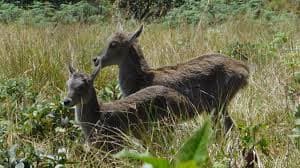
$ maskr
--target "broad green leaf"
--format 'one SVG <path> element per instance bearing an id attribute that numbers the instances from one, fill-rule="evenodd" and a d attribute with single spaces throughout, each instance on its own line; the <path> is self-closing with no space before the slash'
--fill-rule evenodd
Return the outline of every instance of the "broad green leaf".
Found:
<path id="1" fill-rule="evenodd" d="M 62 164 L 58 164 L 54 167 L 57 168 L 64 168 L 66 167 Z"/>
<path id="2" fill-rule="evenodd" d="M 139 160 L 152 165 L 153 168 L 170 168 L 170 164 L 169 164 L 168 160 L 161 158 L 154 157 L 152 156 L 148 153 L 139 153 L 135 151 L 127 150 L 123 150 L 118 153 L 114 155 L 114 157 L 119 158 L 128 158 L 136 160 Z"/>
<path id="3" fill-rule="evenodd" d="M 199 165 L 203 164 L 208 158 L 208 152 L 207 148 L 211 134 L 211 129 L 210 122 L 208 121 L 206 121 L 201 128 L 194 133 L 183 145 L 179 151 L 177 155 L 177 165 L 178 165 L 183 162 L 183 163 L 186 162 L 193 160 Z"/>
<path id="4" fill-rule="evenodd" d="M 176 167 L 177 168 L 197 168 L 197 163 L 193 160 L 189 160 L 191 161 L 179 163 Z"/>
<path id="5" fill-rule="evenodd" d="M 154 167 L 150 164 L 146 163 L 144 163 L 142 167 L 143 168 L 152 168 Z"/>

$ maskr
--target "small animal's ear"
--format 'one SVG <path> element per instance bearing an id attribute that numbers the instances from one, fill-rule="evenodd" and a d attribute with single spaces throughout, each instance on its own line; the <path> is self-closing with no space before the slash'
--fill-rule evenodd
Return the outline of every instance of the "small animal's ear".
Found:
<path id="1" fill-rule="evenodd" d="M 91 75 L 91 80 L 94 81 L 94 80 L 98 74 L 101 68 L 101 64 L 99 63 L 95 68 Z"/>
<path id="2" fill-rule="evenodd" d="M 137 39 L 141 34 L 143 30 L 143 27 L 145 26 L 141 25 L 140 28 L 129 37 L 129 43 L 131 43 Z"/>
<path id="3" fill-rule="evenodd" d="M 68 66 L 69 74 L 72 75 L 76 70 L 72 67 L 71 63 L 69 63 Z"/>
<path id="4" fill-rule="evenodd" d="M 123 32 L 123 27 L 120 21 L 119 23 L 118 21 L 117 26 L 117 30 L 116 28 L 117 32 Z"/>

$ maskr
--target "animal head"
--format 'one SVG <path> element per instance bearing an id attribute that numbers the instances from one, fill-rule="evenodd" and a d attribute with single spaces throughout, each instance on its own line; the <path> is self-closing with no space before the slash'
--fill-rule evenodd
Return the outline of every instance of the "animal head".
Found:
<path id="1" fill-rule="evenodd" d="M 99 64 L 101 64 L 103 68 L 107 66 L 114 65 L 119 65 L 122 61 L 124 59 L 128 56 L 129 56 L 130 49 L 135 42 L 136 44 L 136 42 L 138 38 L 141 34 L 143 30 L 143 25 L 141 25 L 139 29 L 134 32 L 129 34 L 129 35 L 123 32 L 121 27 L 120 29 L 119 27 L 119 31 L 115 33 L 110 37 L 106 46 L 101 52 L 99 56 L 95 57 L 93 60 L 95 67 Z"/>
<path id="2" fill-rule="evenodd" d="M 66 81 L 67 87 L 67 95 L 63 101 L 63 105 L 70 107 L 79 104 L 84 104 L 88 102 L 92 97 L 92 93 L 94 90 L 93 84 L 96 77 L 101 68 L 101 64 L 98 65 L 90 75 L 78 72 L 69 64 L 68 66 L 69 74 L 69 78 L 67 82 Z"/>

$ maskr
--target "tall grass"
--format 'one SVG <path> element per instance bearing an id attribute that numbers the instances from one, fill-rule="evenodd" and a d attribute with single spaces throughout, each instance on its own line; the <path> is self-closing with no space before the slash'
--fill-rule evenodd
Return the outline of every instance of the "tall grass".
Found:
<path id="1" fill-rule="evenodd" d="M 210 27 L 204 25 L 192 26 L 184 24 L 176 28 L 170 28 L 161 24 L 154 24 L 146 25 L 145 31 L 141 37 L 140 42 L 147 60 L 152 67 L 171 65 L 182 62 L 205 53 L 219 52 L 239 59 L 239 55 L 244 55 L 243 59 L 251 67 L 251 75 L 248 86 L 236 96 L 230 107 L 230 113 L 238 127 L 226 138 L 218 137 L 209 148 L 211 161 L 215 166 L 222 165 L 243 166 L 244 162 L 243 150 L 249 146 L 254 146 L 261 162 L 265 167 L 296 167 L 300 165 L 299 156 L 299 151 L 288 136 L 292 130 L 294 120 L 290 101 L 287 90 L 292 76 L 292 72 L 300 68 L 300 34 L 299 21 L 295 20 L 271 24 L 241 18 L 233 21 L 228 21 L 223 24 Z M 67 76 L 66 63 L 71 62 L 77 67 L 87 72 L 91 70 L 91 59 L 98 54 L 105 44 L 106 40 L 115 29 L 115 24 L 99 24 L 89 25 L 76 24 L 72 25 L 60 25 L 44 27 L 38 27 L 14 25 L 0 25 L 0 74 L 1 80 L 7 80 L 13 78 L 30 78 L 34 89 L 45 99 L 49 99 L 54 96 L 63 97 Z M 113 159 L 107 154 L 95 149 L 87 152 L 81 143 L 77 141 L 81 137 L 75 137 L 76 141 L 69 140 L 64 133 L 50 134 L 43 138 L 32 137 L 23 133 L 15 127 L 18 115 L 18 110 L 7 116 L 0 116 L 0 121 L 9 120 L 11 129 L 5 135 L 5 143 L 9 146 L 16 143 L 29 144 L 36 148 L 53 154 L 57 146 L 63 146 L 67 148 L 67 159 L 77 162 L 69 167 L 111 167 L 115 166 L 128 167 L 139 163 Z M 145 139 L 152 140 L 146 143 L 147 147 L 153 154 L 170 159 L 178 150 L 183 140 L 199 126 L 202 121 L 201 117 L 187 123 L 176 125 L 176 131 L 170 133 L 158 125 L 154 127 L 152 134 L 145 134 Z M 100 89 L 116 78 L 117 68 L 108 68 L 101 72 L 96 84 L 96 88 Z M 254 141 L 242 141 L 250 136 L 258 141 L 264 139 L 268 144 L 265 154 Z M 245 130 L 257 124 L 259 129 L 255 134 L 250 134 Z M 126 23 L 124 27 L 132 32 L 138 25 L 133 23 Z M 137 148 L 135 141 L 132 137 L 128 137 L 128 143 L 130 147 Z M 1 109 L 8 111 L 19 104 L 11 105 L 3 104 Z"/>

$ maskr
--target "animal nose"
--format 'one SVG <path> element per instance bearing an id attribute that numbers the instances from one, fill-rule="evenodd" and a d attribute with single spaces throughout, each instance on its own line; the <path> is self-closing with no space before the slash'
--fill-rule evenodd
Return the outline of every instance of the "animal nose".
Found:
<path id="1" fill-rule="evenodd" d="M 70 98 L 66 98 L 63 100 L 63 104 L 66 106 L 69 106 L 71 103 L 71 99 Z"/>
<path id="2" fill-rule="evenodd" d="M 99 62 L 97 58 L 98 57 L 93 58 L 92 60 L 95 66 L 98 66 Z"/>

